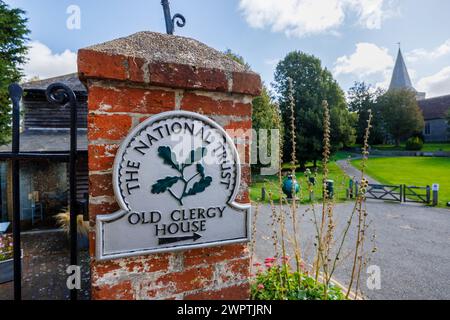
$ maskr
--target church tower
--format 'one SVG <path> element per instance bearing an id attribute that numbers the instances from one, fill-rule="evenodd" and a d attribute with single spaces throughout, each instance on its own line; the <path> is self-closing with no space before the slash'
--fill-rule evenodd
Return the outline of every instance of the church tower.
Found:
<path id="1" fill-rule="evenodd" d="M 390 85 L 389 90 L 404 89 L 408 89 L 414 91 L 416 94 L 417 100 L 422 100 L 426 98 L 426 93 L 419 92 L 413 87 L 406 65 L 400 47 L 398 53 L 398 54 L 393 73 Z"/>

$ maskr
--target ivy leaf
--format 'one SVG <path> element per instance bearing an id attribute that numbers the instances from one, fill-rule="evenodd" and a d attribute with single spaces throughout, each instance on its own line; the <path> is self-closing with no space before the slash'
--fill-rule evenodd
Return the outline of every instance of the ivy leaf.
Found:
<path id="1" fill-rule="evenodd" d="M 206 152 L 206 148 L 198 148 L 198 149 L 191 151 L 191 153 L 189 157 L 184 164 L 185 167 L 189 166 L 201 160 L 204 156 Z"/>
<path id="2" fill-rule="evenodd" d="M 202 164 L 197 164 L 197 171 L 204 179 L 205 175 L 205 170 Z"/>
<path id="3" fill-rule="evenodd" d="M 159 180 L 152 186 L 152 193 L 155 194 L 160 194 L 165 192 L 175 184 L 179 181 L 180 178 L 178 177 L 166 177 L 166 178 Z"/>
<path id="4" fill-rule="evenodd" d="M 210 177 L 202 177 L 202 178 L 200 181 L 195 183 L 192 188 L 187 192 L 186 196 L 191 196 L 195 195 L 204 191 L 210 186 L 212 182 L 212 178 Z"/>
<path id="5" fill-rule="evenodd" d="M 175 153 L 173 153 L 170 147 L 165 147 L 161 146 L 160 148 L 159 146 L 158 153 L 159 157 L 163 159 L 164 160 L 164 164 L 172 166 L 172 168 L 176 169 L 176 170 L 180 171 L 178 162 L 177 161 Z"/>

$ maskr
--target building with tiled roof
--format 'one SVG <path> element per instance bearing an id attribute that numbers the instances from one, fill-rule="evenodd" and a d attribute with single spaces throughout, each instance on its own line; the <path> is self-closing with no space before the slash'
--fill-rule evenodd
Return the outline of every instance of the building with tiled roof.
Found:
<path id="1" fill-rule="evenodd" d="M 425 122 L 424 137 L 426 142 L 445 142 L 450 140 L 449 131 L 449 124 L 447 118 L 450 111 L 450 94 L 448 95 L 426 99 L 426 93 L 418 92 L 414 87 L 410 78 L 406 64 L 400 49 L 399 50 L 392 77 L 389 90 L 395 90 L 406 89 L 411 90 L 416 93 L 417 100 L 424 117 Z"/>

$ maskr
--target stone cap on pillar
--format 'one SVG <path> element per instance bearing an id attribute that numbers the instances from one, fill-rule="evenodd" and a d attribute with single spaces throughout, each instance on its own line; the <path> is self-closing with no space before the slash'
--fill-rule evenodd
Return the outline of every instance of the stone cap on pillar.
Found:
<path id="1" fill-rule="evenodd" d="M 102 79 L 134 82 L 148 85 L 174 88 L 203 90 L 245 94 L 256 96 L 260 94 L 261 88 L 261 81 L 260 76 L 222 53 L 196 40 L 184 37 L 151 32 L 140 32 L 129 36 L 79 50 L 78 57 L 79 76 L 82 80 L 93 79 Z"/>

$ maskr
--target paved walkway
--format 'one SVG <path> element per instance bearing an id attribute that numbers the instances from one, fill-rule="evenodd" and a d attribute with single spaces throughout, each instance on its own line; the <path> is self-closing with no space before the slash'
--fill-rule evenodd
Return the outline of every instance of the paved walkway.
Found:
<path id="1" fill-rule="evenodd" d="M 347 160 L 341 160 L 336 162 L 341 169 L 350 177 L 354 177 L 357 181 L 361 181 L 361 171 L 349 164 Z M 365 176 L 367 180 L 368 180 L 370 184 L 381 184 L 381 183 L 374 179 L 366 175 Z"/>
<path id="2" fill-rule="evenodd" d="M 368 290 L 366 285 L 367 275 L 365 269 L 362 276 L 362 288 L 366 297 L 370 299 L 450 299 L 450 211 L 446 209 L 430 208 L 418 205 L 403 204 L 369 200 L 367 204 L 368 218 L 371 223 L 371 234 L 375 233 L 377 237 L 376 244 L 378 251 L 372 258 L 369 265 L 379 266 L 381 271 L 381 290 Z M 256 245 L 256 258 L 260 260 L 272 256 L 274 251 L 272 238 L 271 217 L 271 208 L 267 205 L 259 207 L 259 212 L 256 222 L 257 226 Z M 313 215 L 309 206 L 301 206 L 298 210 L 297 215 L 300 227 L 300 240 L 305 259 L 309 263 L 314 250 L 315 230 L 312 221 Z M 343 284 L 348 284 L 351 267 L 351 256 L 354 247 L 356 231 L 352 229 L 345 246 L 345 258 L 336 273 L 335 278 Z M 348 220 L 354 204 L 350 202 L 336 205 L 335 209 L 336 227 L 336 234 L 340 235 L 343 228 Z M 292 225 L 289 219 L 287 225 L 288 232 L 292 235 Z M 320 206 L 316 206 L 316 211 L 320 211 Z M 353 228 L 357 223 L 353 221 Z M 292 257 L 292 250 L 289 250 Z"/>
<path id="3" fill-rule="evenodd" d="M 69 300 L 70 293 L 66 285 L 67 276 L 66 269 L 70 262 L 67 236 L 61 232 L 33 232 L 31 233 L 23 233 L 21 239 L 24 252 L 22 282 L 22 298 L 25 300 Z M 88 300 L 90 297 L 90 279 L 89 256 L 88 251 L 79 251 L 79 262 L 82 268 L 82 289 L 79 295 L 79 300 Z M 5 284 L 0 284 L 0 300 L 13 300 L 13 281 Z"/>

